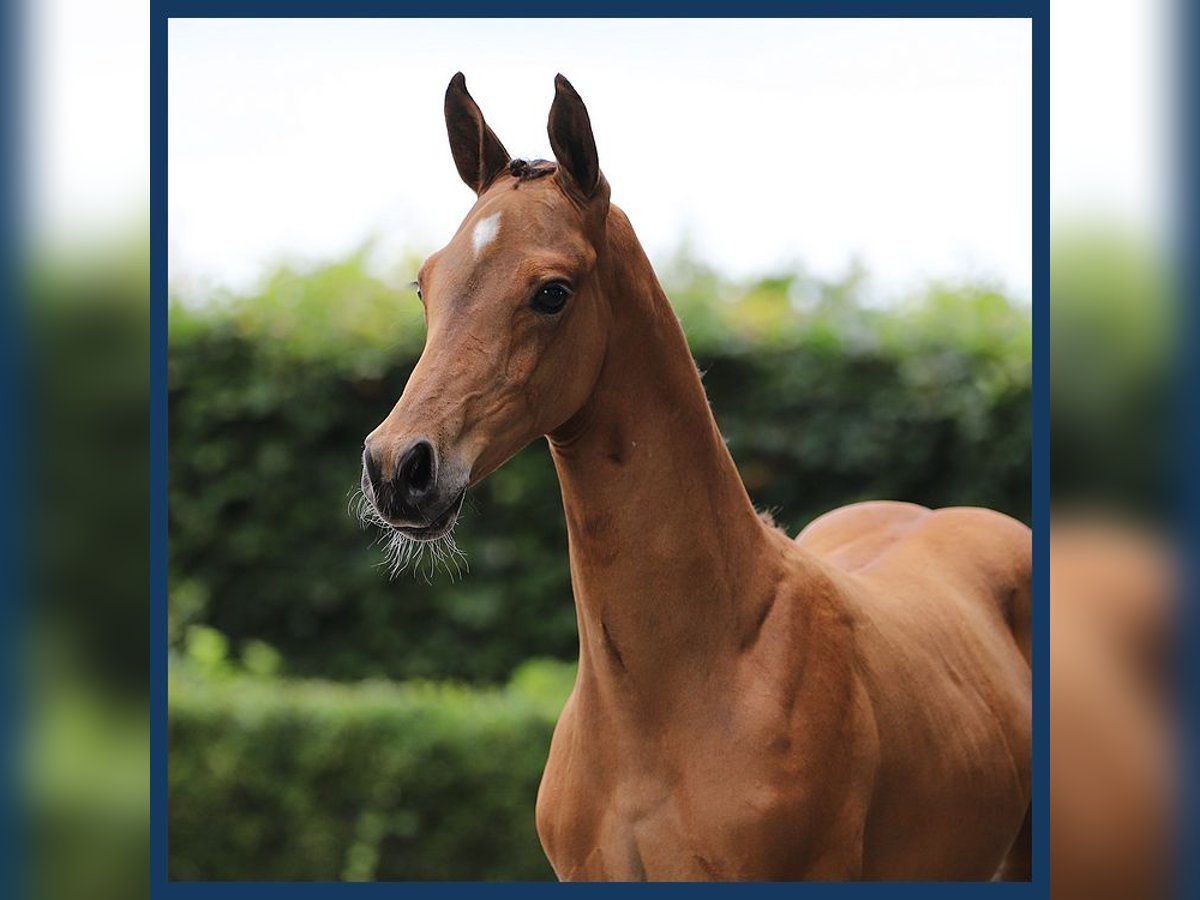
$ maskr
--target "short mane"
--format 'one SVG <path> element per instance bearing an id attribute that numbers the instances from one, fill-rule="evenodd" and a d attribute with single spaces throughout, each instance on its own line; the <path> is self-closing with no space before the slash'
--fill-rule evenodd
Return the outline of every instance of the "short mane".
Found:
<path id="1" fill-rule="evenodd" d="M 508 167 L 509 173 L 521 182 L 533 180 L 554 173 L 558 167 L 556 163 L 542 159 L 519 159 L 511 159 Z"/>

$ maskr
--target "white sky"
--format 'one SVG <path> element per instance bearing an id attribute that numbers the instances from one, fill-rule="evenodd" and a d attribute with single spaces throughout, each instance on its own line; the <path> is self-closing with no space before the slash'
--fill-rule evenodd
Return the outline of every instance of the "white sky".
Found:
<path id="1" fill-rule="evenodd" d="M 37 244 L 94 239 L 98 236 L 146 228 L 149 215 L 150 122 L 149 117 L 149 0 L 25 0 L 22 15 L 26 31 L 23 106 L 28 125 L 23 129 L 26 181 L 25 202 L 30 229 Z"/>
<path id="2" fill-rule="evenodd" d="M 1175 92 L 1175 74 L 1171 68 L 1178 46 L 1172 33 L 1177 4 L 1196 0 L 1055 0 L 1051 5 L 1051 206 L 1056 218 L 1076 221 L 1117 220 L 1152 238 L 1163 239 L 1170 230 L 1177 160 L 1172 159 L 1174 115 L 1179 97 Z"/>
<path id="3" fill-rule="evenodd" d="M 384 255 L 408 247 L 431 251 L 447 241 L 473 200 L 450 159 L 442 116 L 442 92 L 459 68 L 493 128 L 513 155 L 550 157 L 545 130 L 555 71 L 567 74 L 589 107 L 603 170 L 651 255 L 667 254 L 688 234 L 701 255 L 730 275 L 753 274 L 798 262 L 831 277 L 859 257 L 887 294 L 937 276 L 991 276 L 1025 297 L 1030 285 L 1031 151 L 1031 36 L 1023 20 L 173 20 L 169 32 L 169 273 L 177 287 L 218 284 L 247 287 L 275 260 L 333 258 L 374 234 Z"/>
<path id="4" fill-rule="evenodd" d="M 996 273 L 1018 291 L 1028 288 L 1028 34 L 1023 23 L 824 21 L 624 23 L 369 22 L 175 23 L 171 38 L 171 272 L 191 283 L 249 283 L 272 256 L 334 256 L 374 232 L 390 247 L 443 242 L 471 201 L 450 164 L 439 110 L 446 81 L 460 65 L 486 113 L 513 152 L 546 155 L 544 129 L 554 71 L 563 70 L 582 91 L 595 121 L 602 165 L 651 251 L 671 248 L 686 227 L 711 259 L 735 273 L 797 258 L 825 272 L 837 270 L 855 251 L 897 290 L 927 274 Z M 147 0 L 27 0 L 27 207 L 36 242 L 111 234 L 139 227 L 147 220 L 149 153 Z M 1051 202 L 1059 217 L 1114 218 L 1155 235 L 1164 233 L 1171 194 L 1170 0 L 1055 0 L 1052 6 Z M 756 113 L 771 91 L 784 98 L 793 114 L 767 126 Z M 725 172 L 730 160 L 756 162 L 754 178 Z M 516 41 L 499 40 L 502 26 L 521 31 Z"/>

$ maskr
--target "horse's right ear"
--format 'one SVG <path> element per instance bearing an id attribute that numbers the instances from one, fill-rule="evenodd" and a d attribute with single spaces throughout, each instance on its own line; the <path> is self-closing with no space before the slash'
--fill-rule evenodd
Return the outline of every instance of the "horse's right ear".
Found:
<path id="1" fill-rule="evenodd" d="M 509 163 L 510 157 L 504 146 L 486 123 L 480 109 L 467 90 L 463 73 L 457 72 L 446 89 L 444 109 L 450 146 L 456 167 L 463 181 L 478 194 L 482 194 Z"/>

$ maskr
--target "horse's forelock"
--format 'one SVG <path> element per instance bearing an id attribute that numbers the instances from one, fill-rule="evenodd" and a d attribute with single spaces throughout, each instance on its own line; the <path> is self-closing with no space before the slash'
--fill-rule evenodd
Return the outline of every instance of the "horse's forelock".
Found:
<path id="1" fill-rule="evenodd" d="M 508 172 L 522 182 L 536 179 L 554 173 L 558 165 L 552 161 L 541 159 L 518 159 L 510 160 Z"/>

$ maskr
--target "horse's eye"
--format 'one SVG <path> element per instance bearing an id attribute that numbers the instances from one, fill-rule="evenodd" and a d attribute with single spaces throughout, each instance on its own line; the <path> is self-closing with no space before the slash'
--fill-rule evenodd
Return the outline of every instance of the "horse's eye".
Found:
<path id="1" fill-rule="evenodd" d="M 561 282 L 552 282 L 541 287 L 535 295 L 531 303 L 534 310 L 540 313 L 548 315 L 556 314 L 562 310 L 571 295 L 571 290 L 567 285 Z"/>

